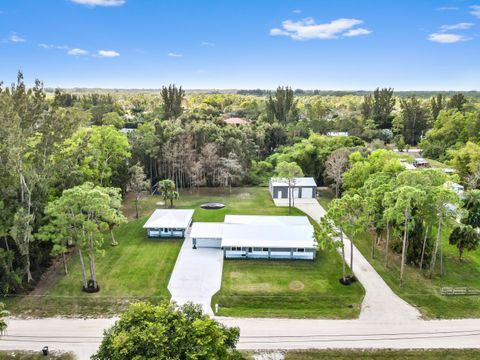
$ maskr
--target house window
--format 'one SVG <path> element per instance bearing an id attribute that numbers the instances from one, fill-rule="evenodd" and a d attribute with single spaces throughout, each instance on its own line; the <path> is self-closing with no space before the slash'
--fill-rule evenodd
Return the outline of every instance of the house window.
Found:
<path id="1" fill-rule="evenodd" d="M 241 247 L 231 247 L 231 250 L 234 251 L 241 251 Z"/>
<path id="2" fill-rule="evenodd" d="M 299 248 L 298 247 L 297 252 L 305 252 L 305 249 L 303 248 Z"/>
<path id="3" fill-rule="evenodd" d="M 262 251 L 267 252 L 269 251 L 269 248 L 263 248 Z"/>
<path id="4" fill-rule="evenodd" d="M 249 254 L 250 253 L 251 253 L 253 249 L 250 247 L 248 249 Z"/>

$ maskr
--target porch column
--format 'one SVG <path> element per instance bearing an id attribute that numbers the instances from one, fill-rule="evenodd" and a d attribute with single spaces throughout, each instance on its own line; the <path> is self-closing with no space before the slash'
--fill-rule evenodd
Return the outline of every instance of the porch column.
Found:
<path id="1" fill-rule="evenodd" d="M 290 252 L 290 258 L 293 259 L 293 250 L 291 247 Z"/>
<path id="2" fill-rule="evenodd" d="M 268 248 L 268 259 L 272 258 L 271 257 L 271 248 Z"/>

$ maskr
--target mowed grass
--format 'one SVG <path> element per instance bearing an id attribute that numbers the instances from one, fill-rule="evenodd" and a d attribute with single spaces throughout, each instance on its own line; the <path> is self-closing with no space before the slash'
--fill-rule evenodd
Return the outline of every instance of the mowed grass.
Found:
<path id="1" fill-rule="evenodd" d="M 69 275 L 60 275 L 58 280 L 52 288 L 48 289 L 46 296 L 38 297 L 26 297 L 15 302 L 13 309 L 15 314 L 42 316 L 60 315 L 67 316 L 78 315 L 87 316 L 112 315 L 125 308 L 129 303 L 138 299 L 149 299 L 153 301 L 158 301 L 171 298 L 167 288 L 168 282 L 182 244 L 182 239 L 148 239 L 142 227 L 147 218 L 142 218 L 125 224 L 114 230 L 115 235 L 119 245 L 112 248 L 109 235 L 105 235 L 104 256 L 96 255 L 96 269 L 100 292 L 93 294 L 89 294 L 82 291 L 82 281 L 81 268 L 78 254 L 74 253 L 68 262 Z"/>
<path id="2" fill-rule="evenodd" d="M 316 360 L 325 359 L 346 360 L 357 359 L 380 360 L 388 359 L 391 360 L 435 360 L 439 359 L 446 360 L 467 360 L 480 358 L 480 350 L 475 349 L 457 350 L 448 349 L 432 350 L 365 350 L 361 349 L 357 350 L 341 349 L 330 349 L 326 350 L 307 350 L 289 351 L 285 353 L 285 360 Z M 246 354 L 247 359 L 253 359 L 254 353 L 250 352 Z"/>
<path id="3" fill-rule="evenodd" d="M 225 214 L 242 215 L 240 214 L 261 215 L 288 215 L 288 207 L 276 207 L 273 202 L 267 188 L 253 187 L 236 187 L 230 193 L 228 189 L 220 188 L 204 188 L 180 191 L 180 199 L 174 202 L 174 208 L 190 208 L 196 210 L 192 221 L 213 222 L 223 222 Z M 140 216 L 150 215 L 155 209 L 164 207 L 162 198 L 159 196 L 150 196 L 140 199 Z M 207 210 L 200 207 L 202 204 L 208 202 L 219 202 L 225 204 L 224 208 L 216 210 Z M 134 203 L 130 197 L 124 206 L 126 214 L 134 214 Z M 292 209 L 292 215 L 304 215 L 298 209 Z"/>
<path id="4" fill-rule="evenodd" d="M 64 360 L 74 360 L 77 358 L 73 354 L 69 353 L 60 353 L 50 352 L 48 356 L 43 355 L 39 352 L 17 351 L 0 351 L 0 360 L 43 360 L 47 359 Z"/>

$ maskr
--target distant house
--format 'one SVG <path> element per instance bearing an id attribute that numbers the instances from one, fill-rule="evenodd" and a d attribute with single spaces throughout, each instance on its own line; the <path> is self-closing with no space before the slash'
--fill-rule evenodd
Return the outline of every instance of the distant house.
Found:
<path id="1" fill-rule="evenodd" d="M 415 158 L 414 162 L 411 164 L 416 168 L 426 168 L 430 167 L 430 166 L 429 162 L 422 158 Z"/>
<path id="2" fill-rule="evenodd" d="M 349 136 L 349 133 L 347 132 L 329 131 L 331 132 L 327 132 L 327 136 L 333 137 L 348 136 Z"/>
<path id="3" fill-rule="evenodd" d="M 233 125 L 238 127 L 241 126 L 249 125 L 250 123 L 249 121 L 241 118 L 236 117 L 232 117 L 224 120 L 224 122 L 230 125 Z"/>
<path id="4" fill-rule="evenodd" d="M 454 191 L 461 197 L 464 191 L 464 186 L 462 185 L 451 181 L 447 181 L 445 184 L 445 186 Z"/>
<path id="5" fill-rule="evenodd" d="M 194 247 L 200 247 L 221 248 L 224 253 L 224 257 L 228 259 L 283 259 L 314 260 L 316 255 L 316 244 L 313 227 L 306 216 L 265 216 L 243 215 L 226 215 L 223 223 L 194 222 L 192 226 L 191 235 Z"/>
<path id="6" fill-rule="evenodd" d="M 178 237 L 183 238 L 187 229 L 190 227 L 194 211 L 193 209 L 156 209 L 144 225 L 143 228 L 147 229 L 148 237 L 164 238 L 167 237 Z"/>
<path id="7" fill-rule="evenodd" d="M 295 186 L 293 189 L 292 198 L 316 198 L 317 185 L 313 177 L 299 177 L 295 179 Z M 269 189 L 273 199 L 288 199 L 288 184 L 287 180 L 283 179 L 275 178 L 270 178 Z"/>

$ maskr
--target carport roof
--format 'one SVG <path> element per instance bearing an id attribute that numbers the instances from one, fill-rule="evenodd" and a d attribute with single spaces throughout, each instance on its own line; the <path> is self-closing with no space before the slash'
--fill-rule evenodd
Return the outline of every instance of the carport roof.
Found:
<path id="1" fill-rule="evenodd" d="M 143 228 L 173 228 L 186 229 L 191 222 L 194 211 L 193 209 L 156 209 L 144 225 Z"/>
<path id="2" fill-rule="evenodd" d="M 224 223 L 214 222 L 194 222 L 191 229 L 190 238 L 201 238 L 218 239 L 222 239 L 223 229 Z"/>

